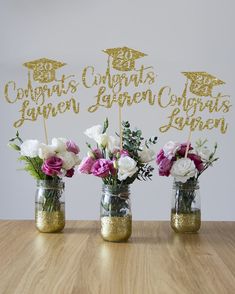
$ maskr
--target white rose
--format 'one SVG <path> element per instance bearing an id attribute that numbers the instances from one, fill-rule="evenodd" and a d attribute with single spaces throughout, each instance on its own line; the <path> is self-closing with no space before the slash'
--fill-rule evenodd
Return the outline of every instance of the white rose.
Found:
<path id="1" fill-rule="evenodd" d="M 203 161 L 208 161 L 211 154 L 211 151 L 205 146 L 203 146 L 201 147 L 197 149 L 196 148 L 197 155 L 199 155 Z"/>
<path id="2" fill-rule="evenodd" d="M 55 149 L 55 151 L 59 153 L 64 152 L 66 151 L 67 147 L 65 141 L 64 143 L 64 138 L 53 138 L 52 140 L 52 144 L 51 144 Z"/>
<path id="3" fill-rule="evenodd" d="M 182 158 L 176 161 L 175 161 L 171 169 L 170 173 L 176 180 L 177 181 L 184 183 L 190 178 L 195 176 L 196 174 L 196 168 L 194 163 L 191 159 L 187 158 Z"/>
<path id="4" fill-rule="evenodd" d="M 78 155 L 73 153 L 74 152 L 71 152 L 74 158 L 75 164 L 75 165 L 79 165 L 81 162 L 81 160 Z"/>
<path id="5" fill-rule="evenodd" d="M 173 158 L 176 153 L 180 148 L 180 143 L 171 141 L 170 141 L 163 146 L 164 155 L 170 160 Z"/>
<path id="6" fill-rule="evenodd" d="M 39 144 L 40 144 L 38 140 L 27 140 L 23 142 L 20 147 L 21 149 L 21 155 L 26 156 L 33 158 L 38 156 Z"/>
<path id="7" fill-rule="evenodd" d="M 118 161 L 118 179 L 121 181 L 125 180 L 128 177 L 130 177 L 134 175 L 138 170 L 139 169 L 135 166 L 137 165 L 136 161 L 131 158 L 132 157 L 126 156 L 125 157 L 121 157 Z"/>
<path id="8" fill-rule="evenodd" d="M 102 134 L 103 128 L 101 125 L 96 125 L 88 129 L 84 132 L 85 135 L 94 140 L 97 141 L 98 136 Z"/>
<path id="9" fill-rule="evenodd" d="M 80 162 L 80 160 L 77 155 L 72 152 L 65 151 L 67 152 L 59 153 L 56 155 L 63 160 L 63 163 L 62 168 L 66 169 L 64 170 L 69 170 L 73 168 L 74 166 L 79 164 Z"/>
<path id="10" fill-rule="evenodd" d="M 47 145 L 43 143 L 42 142 L 39 146 L 38 155 L 41 159 L 45 160 L 55 155 L 56 154 L 55 149 L 55 147 L 51 145 Z"/>
<path id="11" fill-rule="evenodd" d="M 138 154 L 140 157 L 140 161 L 143 163 L 147 163 L 152 161 L 153 159 L 154 161 L 155 156 L 155 152 L 151 149 L 146 147 L 145 145 L 142 149 L 142 151 L 139 151 Z"/>
<path id="12" fill-rule="evenodd" d="M 106 147 L 108 144 L 109 137 L 108 136 L 105 132 L 104 134 L 97 135 L 96 139 L 95 140 L 99 146 L 102 146 L 103 148 L 107 148 Z"/>

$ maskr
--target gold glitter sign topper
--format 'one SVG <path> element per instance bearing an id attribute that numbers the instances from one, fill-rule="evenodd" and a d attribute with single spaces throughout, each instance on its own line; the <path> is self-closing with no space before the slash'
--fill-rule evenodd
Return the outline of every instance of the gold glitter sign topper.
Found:
<path id="1" fill-rule="evenodd" d="M 13 126 L 17 128 L 21 127 L 25 121 L 36 121 L 39 117 L 43 117 L 45 120 L 51 117 L 55 117 L 58 115 L 70 110 L 77 114 L 79 113 L 79 104 L 74 96 L 76 94 L 78 87 L 78 82 L 74 79 L 74 75 L 62 75 L 60 79 L 56 79 L 56 71 L 67 64 L 45 58 L 32 61 L 23 64 L 28 70 L 28 79 L 26 87 L 18 87 L 16 81 L 11 81 L 7 82 L 4 88 L 4 92 L 6 101 L 11 104 L 20 103 L 20 118 L 14 122 Z M 53 97 L 57 100 L 54 104 L 51 102 Z M 67 99 L 64 98 L 65 95 Z"/>
<path id="2" fill-rule="evenodd" d="M 110 48 L 102 51 L 108 55 L 107 67 L 104 74 L 96 72 L 94 66 L 88 66 L 83 69 L 82 78 L 82 82 L 85 88 L 92 88 L 97 87 L 98 91 L 95 97 L 96 103 L 90 106 L 87 110 L 92 113 L 96 111 L 100 108 L 111 108 L 116 105 L 120 107 L 129 106 L 145 103 L 166 111 L 171 110 L 170 114 L 167 118 L 168 122 L 160 126 L 159 131 L 166 132 L 171 129 L 176 129 L 182 131 L 186 128 L 190 128 L 191 131 L 197 130 L 201 131 L 206 130 L 219 129 L 222 134 L 226 133 L 228 126 L 223 114 L 228 113 L 232 105 L 229 99 L 229 95 L 225 95 L 220 92 L 216 93 L 213 89 L 226 83 L 207 72 L 182 72 L 186 79 L 181 95 L 174 93 L 171 86 L 164 86 L 157 90 L 157 76 L 152 66 L 141 65 L 136 67 L 136 61 L 148 55 L 142 52 L 126 47 Z"/>
<path id="3" fill-rule="evenodd" d="M 189 127 L 190 131 L 200 130 L 198 131 L 211 130 L 215 128 L 219 129 L 222 134 L 226 133 L 228 126 L 228 124 L 225 119 L 224 114 L 228 113 L 232 105 L 229 99 L 230 95 L 225 95 L 220 92 L 214 94 L 212 93 L 213 87 L 222 85 L 226 83 L 206 72 L 183 72 L 182 74 L 187 77 L 182 95 L 177 95 L 173 93 L 171 87 L 168 86 L 161 88 L 158 94 L 158 105 L 164 109 L 172 109 L 170 116 L 168 116 L 168 123 L 160 127 L 160 132 L 165 132 L 171 129 L 184 130 L 185 127 Z"/>
<path id="4" fill-rule="evenodd" d="M 135 62 L 139 59 L 146 56 L 146 54 L 127 47 L 122 47 L 118 48 L 115 48 L 103 50 L 108 56 L 107 68 L 103 74 L 96 71 L 94 66 L 88 66 L 83 69 L 82 76 L 82 83 L 85 88 L 98 88 L 97 95 L 95 96 L 96 102 L 87 109 L 91 113 L 96 111 L 101 107 L 110 108 L 116 104 L 122 107 L 125 105 L 131 106 L 133 104 L 138 104 L 146 100 L 151 101 L 153 100 L 153 94 L 149 87 L 156 82 L 156 74 L 154 71 L 152 66 L 148 66 L 142 65 L 136 68 Z M 129 91 L 131 87 L 133 91 Z"/>
<path id="5" fill-rule="evenodd" d="M 128 47 L 119 47 L 102 50 L 108 56 L 106 70 L 102 73 L 98 72 L 93 65 L 84 67 L 82 71 L 82 79 L 79 83 L 75 80 L 74 75 L 62 75 L 60 79 L 56 79 L 56 72 L 67 64 L 61 62 L 44 58 L 24 63 L 24 65 L 28 70 L 28 81 L 26 87 L 19 87 L 15 81 L 9 81 L 5 86 L 4 91 L 6 101 L 11 104 L 20 103 L 20 116 L 14 123 L 14 127 L 19 128 L 27 121 L 36 121 L 41 115 L 45 120 L 50 117 L 54 117 L 70 110 L 77 114 L 79 113 L 79 104 L 75 98 L 78 88 L 78 84 L 82 86 L 86 89 L 97 89 L 97 93 L 95 96 L 95 103 L 88 107 L 88 112 L 93 113 L 97 111 L 101 108 L 106 108 L 119 107 L 119 113 L 121 114 L 120 108 L 137 104 L 141 105 L 146 102 L 149 105 L 168 112 L 167 121 L 158 128 L 162 132 L 166 132 L 172 129 L 183 131 L 186 128 L 199 131 L 217 129 L 224 134 L 228 128 L 228 124 L 225 119 L 224 115 L 229 112 L 232 105 L 230 101 L 229 96 L 217 91 L 225 82 L 214 76 L 206 72 L 193 71 L 189 72 L 181 72 L 186 79 L 182 90 L 182 94 L 176 94 L 170 85 L 159 87 L 157 81 L 158 76 L 155 72 L 153 66 L 139 65 L 139 61 L 144 59 L 147 54 Z"/>

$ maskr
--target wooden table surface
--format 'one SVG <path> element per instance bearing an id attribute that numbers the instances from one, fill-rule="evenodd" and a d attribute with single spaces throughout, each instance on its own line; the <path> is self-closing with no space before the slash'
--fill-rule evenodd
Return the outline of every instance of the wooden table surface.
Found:
<path id="1" fill-rule="evenodd" d="M 203 222 L 200 234 L 176 234 L 170 228 L 168 222 L 134 222 L 132 238 L 126 243 L 110 243 L 102 240 L 99 233 L 99 222 L 93 221 L 68 221 L 64 233 L 54 234 L 45 234 L 37 232 L 32 221 L 0 221 L 0 294 L 16 293 L 23 294 L 58 294 L 62 293 L 69 294 L 91 294 L 95 293 L 106 294 L 156 294 L 160 293 L 167 294 L 189 294 L 193 293 L 200 294 L 216 294 L 235 294 L 235 222 Z"/>

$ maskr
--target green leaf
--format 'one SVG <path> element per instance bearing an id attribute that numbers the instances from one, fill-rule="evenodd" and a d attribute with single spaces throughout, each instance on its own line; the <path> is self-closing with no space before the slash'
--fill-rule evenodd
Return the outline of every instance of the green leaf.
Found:
<path id="1" fill-rule="evenodd" d="M 43 163 L 43 160 L 38 157 L 32 158 L 25 156 L 20 156 L 19 159 L 20 161 L 24 161 L 25 163 L 25 165 L 24 170 L 26 171 L 32 176 L 36 179 L 41 180 L 45 179 L 46 175 L 42 172 L 41 168 Z"/>
<path id="2" fill-rule="evenodd" d="M 104 134 L 108 128 L 109 124 L 108 118 L 106 118 L 103 125 L 103 132 L 102 133 Z"/>
<path id="3" fill-rule="evenodd" d="M 8 146 L 13 149 L 17 151 L 20 151 L 21 149 L 19 146 L 13 143 L 8 143 Z"/>

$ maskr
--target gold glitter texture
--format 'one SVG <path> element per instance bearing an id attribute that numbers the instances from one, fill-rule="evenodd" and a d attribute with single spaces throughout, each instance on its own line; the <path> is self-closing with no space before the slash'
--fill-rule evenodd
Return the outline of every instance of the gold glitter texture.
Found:
<path id="1" fill-rule="evenodd" d="M 212 75 L 211 75 L 206 72 L 181 72 L 191 81 L 190 88 L 190 92 L 194 94 L 203 97 L 212 96 L 212 87 L 224 84 L 226 83 L 222 81 Z"/>
<path id="2" fill-rule="evenodd" d="M 36 210 L 35 215 L 35 221 L 36 227 L 40 232 L 47 233 L 52 233 L 59 232 L 63 230 L 65 226 L 65 215 L 64 211 L 54 211 L 50 212 L 46 211 Z"/>
<path id="3" fill-rule="evenodd" d="M 131 236 L 132 230 L 132 217 L 129 215 L 121 217 L 101 217 L 101 234 L 104 240 L 109 241 L 116 242 L 127 241 L 130 236 Z"/>
<path id="4" fill-rule="evenodd" d="M 63 63 L 45 58 L 42 58 L 40 59 L 24 63 L 23 65 L 29 69 L 33 70 L 33 79 L 36 81 L 43 83 L 47 83 L 51 82 L 55 80 L 55 70 L 67 64 Z"/>
<path id="5" fill-rule="evenodd" d="M 135 60 L 145 56 L 147 55 L 143 53 L 127 47 L 120 47 L 118 48 L 114 48 L 103 50 L 103 52 L 107 53 L 113 59 L 112 61 L 112 65 L 114 69 L 121 71 L 130 71 L 134 69 L 135 67 Z"/>
<path id="6" fill-rule="evenodd" d="M 171 213 L 171 226 L 174 231 L 178 233 L 195 233 L 200 229 L 201 223 L 201 213 L 199 209 L 195 210 L 190 213 L 175 213 L 173 210 Z"/>

